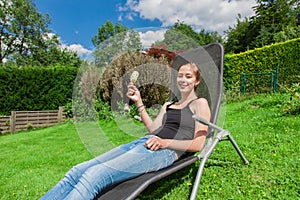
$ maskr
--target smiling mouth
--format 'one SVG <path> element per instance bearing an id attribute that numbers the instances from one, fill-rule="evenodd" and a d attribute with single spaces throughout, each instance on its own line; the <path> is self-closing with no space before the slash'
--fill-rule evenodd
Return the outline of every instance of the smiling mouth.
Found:
<path id="1" fill-rule="evenodd" d="M 179 84 L 180 89 L 181 88 L 184 88 L 188 86 L 189 85 L 183 84 Z"/>

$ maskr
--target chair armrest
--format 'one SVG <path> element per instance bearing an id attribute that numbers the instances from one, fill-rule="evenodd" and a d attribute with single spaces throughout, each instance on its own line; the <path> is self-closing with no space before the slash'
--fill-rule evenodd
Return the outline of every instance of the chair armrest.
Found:
<path id="1" fill-rule="evenodd" d="M 220 127 L 210 122 L 199 116 L 195 115 L 191 116 L 193 117 L 193 119 L 201 123 L 214 128 L 215 129 L 219 131 L 223 131 L 225 130 Z"/>

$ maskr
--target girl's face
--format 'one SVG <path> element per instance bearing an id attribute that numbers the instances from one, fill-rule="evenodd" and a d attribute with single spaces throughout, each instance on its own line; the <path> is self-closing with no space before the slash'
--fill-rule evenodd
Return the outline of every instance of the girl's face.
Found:
<path id="1" fill-rule="evenodd" d="M 196 73 L 190 63 L 185 65 L 181 66 L 178 72 L 177 81 L 178 87 L 181 92 L 190 92 L 194 90 L 195 86 L 197 86 L 198 85 L 200 81 L 196 79 Z"/>

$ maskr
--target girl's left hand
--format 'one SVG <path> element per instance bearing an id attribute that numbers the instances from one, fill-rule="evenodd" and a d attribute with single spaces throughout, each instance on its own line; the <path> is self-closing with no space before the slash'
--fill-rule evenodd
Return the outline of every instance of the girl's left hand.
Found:
<path id="1" fill-rule="evenodd" d="M 133 101 L 133 102 L 138 103 L 136 102 L 141 101 L 141 96 L 139 91 L 136 87 L 131 81 L 128 85 L 127 97 Z"/>
<path id="2" fill-rule="evenodd" d="M 159 150 L 161 148 L 165 148 L 164 144 L 164 140 L 156 136 L 154 136 L 150 138 L 146 141 L 144 146 L 149 149 L 153 151 Z"/>

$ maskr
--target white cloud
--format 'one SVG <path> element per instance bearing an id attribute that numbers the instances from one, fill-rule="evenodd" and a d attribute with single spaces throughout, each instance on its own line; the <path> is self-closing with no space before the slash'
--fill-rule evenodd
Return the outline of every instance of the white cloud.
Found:
<path id="1" fill-rule="evenodd" d="M 164 35 L 166 31 L 165 29 L 160 29 L 162 30 L 149 30 L 145 32 L 139 32 L 140 37 L 142 44 L 144 48 L 148 48 L 149 47 L 156 41 L 162 40 L 164 37 Z"/>
<path id="2" fill-rule="evenodd" d="M 85 48 L 80 44 L 73 44 L 69 45 L 64 43 L 61 39 L 62 38 L 58 38 L 61 44 L 59 47 L 59 48 L 64 49 L 65 49 L 65 48 L 74 52 L 78 54 L 77 55 L 81 58 L 84 58 L 89 57 L 92 53 L 92 51 Z"/>
<path id="3" fill-rule="evenodd" d="M 77 53 L 80 57 L 85 56 L 92 53 L 92 51 L 85 48 L 80 44 L 73 44 L 67 47 L 67 48 Z"/>
<path id="4" fill-rule="evenodd" d="M 242 18 L 251 16 L 254 14 L 252 7 L 257 4 L 255 0 L 192 0 L 131 0 L 127 0 L 124 6 L 119 7 L 119 12 L 127 12 L 126 16 L 131 16 L 130 20 L 134 20 L 131 18 L 137 14 L 140 18 L 145 19 L 153 20 L 157 19 L 162 22 L 162 26 L 171 26 L 179 20 L 194 27 L 197 30 L 204 29 L 210 31 L 217 31 L 221 34 L 231 26 L 236 25 L 236 19 L 239 13 L 242 17 Z"/>
<path id="5" fill-rule="evenodd" d="M 59 36 L 58 39 L 61 45 L 59 45 L 59 48 L 64 49 L 65 49 L 65 48 L 77 53 L 77 54 L 79 57 L 83 57 L 84 55 L 84 57 L 92 53 L 92 51 L 85 48 L 80 44 L 74 44 L 68 45 L 63 42 Z M 50 39 L 58 35 L 55 34 L 53 33 L 48 33 L 45 35 L 46 39 Z"/>

